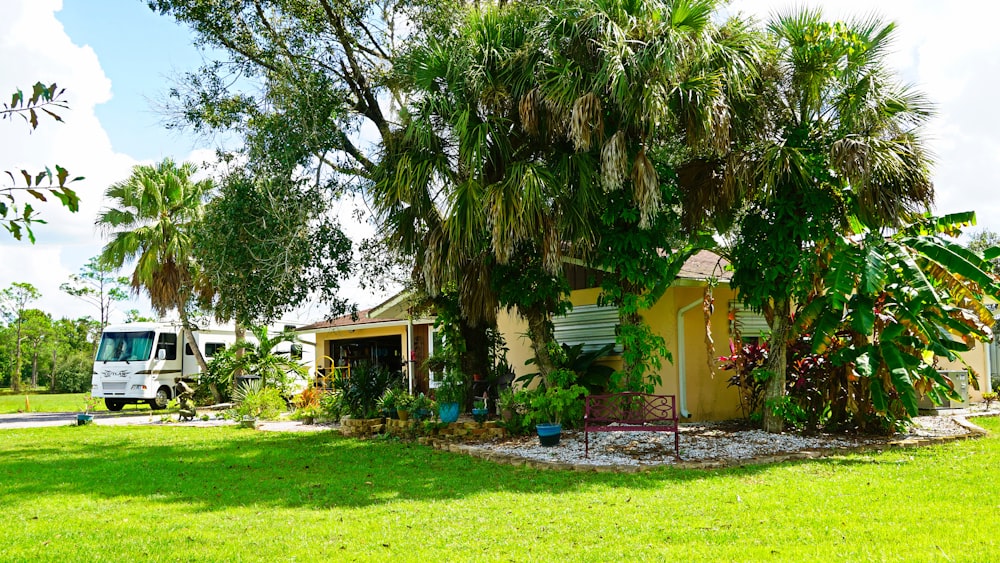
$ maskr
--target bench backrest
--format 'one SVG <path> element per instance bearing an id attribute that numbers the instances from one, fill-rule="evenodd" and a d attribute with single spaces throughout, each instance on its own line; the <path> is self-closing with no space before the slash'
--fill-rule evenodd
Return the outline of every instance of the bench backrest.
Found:
<path id="1" fill-rule="evenodd" d="M 585 408 L 584 419 L 587 424 L 609 424 L 613 423 L 632 424 L 639 424 L 666 421 L 677 422 L 676 399 L 674 395 L 657 395 L 642 393 L 625 392 L 619 393 L 587 396 L 585 400 Z"/>

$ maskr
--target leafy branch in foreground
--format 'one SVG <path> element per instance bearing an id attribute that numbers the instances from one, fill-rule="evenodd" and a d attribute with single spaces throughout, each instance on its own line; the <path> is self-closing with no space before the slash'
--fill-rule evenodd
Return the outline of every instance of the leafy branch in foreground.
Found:
<path id="1" fill-rule="evenodd" d="M 30 226 L 33 223 L 47 223 L 36 217 L 35 209 L 30 203 L 18 204 L 15 194 L 20 191 L 24 191 L 38 201 L 47 202 L 46 192 L 59 200 L 61 204 L 73 212 L 79 211 L 79 197 L 67 184 L 83 179 L 79 177 L 70 178 L 69 173 L 66 169 L 56 164 L 54 173 L 49 166 L 34 174 L 23 169 L 16 171 L 3 170 L 10 179 L 11 185 L 0 186 L 0 221 L 4 222 L 4 227 L 16 240 L 21 240 L 23 233 L 27 233 L 29 240 L 34 244 L 35 238 Z M 5 103 L 0 111 L 0 119 L 12 119 L 15 115 L 23 118 L 33 132 L 39 124 L 38 118 L 39 113 L 47 114 L 57 122 L 64 121 L 53 109 L 68 109 L 68 105 L 62 96 L 66 89 L 59 89 L 55 83 L 47 86 L 38 81 L 33 87 L 31 96 L 27 98 L 20 88 L 13 93 L 9 104 Z M 24 185 L 19 185 L 20 178 L 24 179 Z"/>

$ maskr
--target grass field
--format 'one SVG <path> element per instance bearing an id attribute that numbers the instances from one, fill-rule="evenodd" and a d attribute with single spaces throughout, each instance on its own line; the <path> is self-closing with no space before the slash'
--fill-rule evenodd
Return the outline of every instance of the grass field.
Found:
<path id="1" fill-rule="evenodd" d="M 345 439 L 334 433 L 268 433 L 225 428 L 87 426 L 0 431 L 0 531 L 0 561 L 172 560 L 177 561 L 987 561 L 1000 559 L 994 526 L 1000 506 L 1000 438 L 990 437 L 922 448 L 717 471 L 662 470 L 638 474 L 552 472 L 506 466 L 409 443 Z M 1000 422 L 992 418 L 981 422 L 992 431 L 1000 431 Z"/>
<path id="2" fill-rule="evenodd" d="M 90 393 L 80 393 L 76 394 L 27 394 L 27 399 L 31 412 L 83 412 L 85 405 L 85 398 Z M 25 395 L 11 395 L 0 395 L 0 414 L 8 414 L 26 411 Z M 147 412 L 151 409 L 147 405 L 126 405 L 122 411 L 126 412 L 143 411 Z M 107 411 L 102 400 L 96 410 L 100 412 Z"/>

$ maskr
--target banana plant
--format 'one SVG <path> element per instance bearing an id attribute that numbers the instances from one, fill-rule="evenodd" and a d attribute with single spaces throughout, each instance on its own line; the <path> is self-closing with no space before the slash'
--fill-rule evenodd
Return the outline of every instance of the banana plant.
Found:
<path id="1" fill-rule="evenodd" d="M 953 382 L 934 369 L 935 356 L 961 362 L 974 376 L 975 370 L 957 353 L 971 350 L 977 340 L 986 342 L 992 338 L 993 316 L 984 303 L 990 299 L 1000 302 L 1000 285 L 985 257 L 1000 255 L 1000 248 L 989 248 L 982 257 L 955 241 L 962 227 L 975 224 L 974 212 L 937 217 L 927 216 L 886 236 L 870 230 L 859 236 L 844 237 L 815 249 L 827 266 L 810 301 L 795 319 L 801 331 L 812 334 L 813 353 L 823 353 L 839 344 L 832 360 L 848 368 L 848 381 L 857 386 L 850 409 L 857 411 L 857 398 L 868 398 L 877 415 L 891 415 L 890 400 L 895 395 L 910 416 L 916 416 L 919 396 L 926 393 L 938 404 L 947 397 L 957 398 Z"/>

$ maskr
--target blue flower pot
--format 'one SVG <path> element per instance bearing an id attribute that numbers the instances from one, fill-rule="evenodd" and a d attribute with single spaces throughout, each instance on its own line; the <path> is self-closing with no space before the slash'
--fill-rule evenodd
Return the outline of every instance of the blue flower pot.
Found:
<path id="1" fill-rule="evenodd" d="M 439 406 L 439 417 L 441 422 L 446 423 L 451 423 L 457 421 L 459 413 L 459 403 L 455 402 L 456 403 L 441 403 Z"/>
<path id="2" fill-rule="evenodd" d="M 486 421 L 488 414 L 488 410 L 484 408 L 473 408 L 472 413 L 473 419 L 477 422 L 481 423 Z"/>
<path id="3" fill-rule="evenodd" d="M 92 423 L 95 415 L 89 414 L 77 414 L 77 422 L 78 426 L 86 425 Z"/>
<path id="4" fill-rule="evenodd" d="M 561 433 L 561 424 L 555 423 L 536 424 L 536 429 L 541 447 L 542 446 L 555 446 L 559 444 Z"/>

